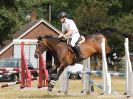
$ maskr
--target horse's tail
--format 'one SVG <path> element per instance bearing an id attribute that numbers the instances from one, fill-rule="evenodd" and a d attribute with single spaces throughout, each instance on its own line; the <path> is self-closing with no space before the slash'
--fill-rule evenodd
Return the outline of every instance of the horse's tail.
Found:
<path id="1" fill-rule="evenodd" d="M 99 32 L 108 37 L 109 36 L 115 34 L 113 35 L 117 34 L 122 36 L 126 38 L 130 38 L 128 39 L 133 41 L 133 35 L 130 34 L 126 32 L 121 32 L 116 28 L 106 28 L 104 29 L 103 29 Z"/>
<path id="2" fill-rule="evenodd" d="M 113 65 L 113 64 L 117 62 L 119 58 L 120 57 L 124 55 L 123 53 L 124 51 L 123 47 L 124 45 L 123 46 L 124 40 L 124 38 L 129 38 L 129 40 L 133 40 L 133 35 L 128 34 L 130 33 L 124 33 L 123 31 L 123 33 L 118 30 L 119 29 L 113 28 L 106 28 L 100 31 L 101 35 L 102 34 L 107 38 L 108 38 L 108 42 L 111 48 L 111 52 L 107 55 L 108 63 Z M 119 37 L 118 42 L 113 41 L 115 42 L 111 42 L 109 39 L 113 39 L 111 38 L 117 39 L 118 36 L 118 39 Z M 118 44 L 121 45 L 122 47 L 121 49 L 120 46 L 118 48 Z"/>

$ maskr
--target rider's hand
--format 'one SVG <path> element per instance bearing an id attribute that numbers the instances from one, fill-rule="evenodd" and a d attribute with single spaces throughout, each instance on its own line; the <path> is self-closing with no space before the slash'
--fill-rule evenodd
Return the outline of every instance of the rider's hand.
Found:
<path id="1" fill-rule="evenodd" d="M 59 38 L 63 37 L 63 34 L 61 34 L 57 37 Z"/>

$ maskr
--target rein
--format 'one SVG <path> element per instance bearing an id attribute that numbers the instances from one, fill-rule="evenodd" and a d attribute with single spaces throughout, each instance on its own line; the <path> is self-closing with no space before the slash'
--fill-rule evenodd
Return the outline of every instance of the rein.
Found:
<path id="1" fill-rule="evenodd" d="M 62 43 L 60 42 L 65 40 L 62 38 L 55 38 L 51 36 L 44 36 L 46 37 L 42 37 L 41 36 L 42 42 L 44 38 L 45 39 L 50 42 L 52 39 L 54 40 L 52 44 L 51 42 L 50 45 L 48 42 L 45 49 L 51 51 L 52 54 L 55 55 L 54 51 L 53 51 L 58 43 L 62 44 L 67 48 L 69 47 L 65 45 L 66 44 L 62 42 Z M 45 45 L 44 44 L 44 46 L 45 46 Z"/>
<path id="2" fill-rule="evenodd" d="M 54 48 L 60 41 L 59 39 L 57 42 L 49 46 L 52 48 Z"/>
<path id="3" fill-rule="evenodd" d="M 54 56 L 56 57 L 56 55 L 54 51 L 53 50 L 58 43 L 61 43 L 59 42 L 63 39 L 57 39 L 57 43 L 56 41 L 55 43 L 50 45 L 50 43 L 47 47 L 47 48 L 53 55 Z"/>
<path id="4" fill-rule="evenodd" d="M 57 39 L 57 41 L 53 44 L 50 45 L 50 44 L 47 45 L 47 49 L 50 50 L 52 48 L 53 49 L 59 42 L 63 40 L 64 39 Z M 46 38 L 47 37 L 42 37 L 42 39 L 46 39 Z M 50 37 L 47 38 L 48 39 L 50 39 Z M 55 39 L 57 38 L 52 38 Z"/>
<path id="5" fill-rule="evenodd" d="M 56 43 L 52 44 L 51 47 L 54 48 L 59 42 L 63 40 L 62 38 L 58 38 Z"/>

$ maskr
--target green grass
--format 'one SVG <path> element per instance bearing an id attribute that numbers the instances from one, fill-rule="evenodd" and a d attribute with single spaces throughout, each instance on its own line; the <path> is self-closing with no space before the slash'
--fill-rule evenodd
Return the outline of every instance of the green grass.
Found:
<path id="1" fill-rule="evenodd" d="M 60 85 L 59 82 L 57 82 L 55 88 L 54 88 L 52 93 L 49 93 L 45 90 L 34 90 L 34 88 L 29 90 L 21 90 L 19 87 L 19 85 L 9 86 L 11 87 L 1 88 L 0 91 L 0 99 L 44 99 L 42 98 L 47 99 L 120 99 L 126 96 L 123 96 L 125 85 L 124 87 L 125 81 L 125 80 L 121 78 L 112 78 L 112 86 L 114 91 L 119 93 L 119 95 L 98 95 L 103 92 L 102 91 L 102 90 L 94 86 L 95 90 L 96 91 L 90 94 L 85 96 L 80 93 L 82 89 L 82 84 L 81 80 L 69 80 L 69 88 L 68 95 L 64 95 L 60 93 L 58 93 L 59 89 L 60 89 Z M 98 77 L 94 77 L 91 79 L 95 79 L 98 82 L 102 83 L 101 80 L 102 79 Z M 37 85 L 37 81 L 34 81 L 33 85 L 36 87 Z"/>

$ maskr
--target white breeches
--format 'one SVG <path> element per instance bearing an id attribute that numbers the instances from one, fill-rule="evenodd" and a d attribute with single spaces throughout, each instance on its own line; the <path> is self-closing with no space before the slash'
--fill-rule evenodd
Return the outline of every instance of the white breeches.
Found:
<path id="1" fill-rule="evenodd" d="M 72 47 L 74 47 L 76 42 L 77 42 L 80 37 L 80 34 L 79 33 L 75 33 L 73 34 L 72 34 L 70 38 L 72 39 L 70 44 L 71 44 Z"/>

